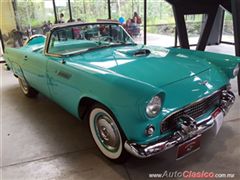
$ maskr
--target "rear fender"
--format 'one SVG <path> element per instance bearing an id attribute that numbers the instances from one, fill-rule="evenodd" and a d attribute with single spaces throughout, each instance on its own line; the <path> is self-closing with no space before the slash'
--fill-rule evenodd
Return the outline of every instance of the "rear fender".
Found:
<path id="1" fill-rule="evenodd" d="M 12 66 L 11 67 L 14 74 L 14 75 L 18 77 L 26 80 L 24 76 L 24 74 L 22 68 L 20 67 L 21 66 L 14 62 L 11 63 Z"/>
<path id="2" fill-rule="evenodd" d="M 233 56 L 224 54 L 220 54 L 209 52 L 198 51 L 185 49 L 178 49 L 172 48 L 173 51 L 185 54 L 189 56 L 201 58 L 203 60 L 207 61 L 211 64 L 216 67 L 220 70 L 224 72 L 229 79 L 230 79 L 234 78 L 233 73 L 234 68 L 238 65 L 236 64 L 240 64 L 240 57 Z"/>
<path id="3" fill-rule="evenodd" d="M 202 57 L 211 63 L 215 65 L 223 71 L 224 71 L 228 78 L 234 78 L 233 73 L 234 68 L 239 64 L 240 64 L 240 58 L 235 56 L 227 55 L 223 54 L 219 54 L 207 52 L 196 51 L 197 55 Z"/>

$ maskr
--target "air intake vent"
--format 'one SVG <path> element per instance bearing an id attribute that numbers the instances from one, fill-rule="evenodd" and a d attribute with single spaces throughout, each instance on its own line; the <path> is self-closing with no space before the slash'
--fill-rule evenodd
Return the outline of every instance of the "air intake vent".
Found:
<path id="1" fill-rule="evenodd" d="M 150 50 L 146 49 L 142 49 L 137 51 L 134 53 L 134 56 L 140 57 L 141 56 L 147 56 L 152 52 Z"/>

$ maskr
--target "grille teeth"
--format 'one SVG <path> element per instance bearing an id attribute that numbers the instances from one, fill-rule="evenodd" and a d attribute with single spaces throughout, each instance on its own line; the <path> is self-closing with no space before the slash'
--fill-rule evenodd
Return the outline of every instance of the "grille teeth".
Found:
<path id="1" fill-rule="evenodd" d="M 208 110 L 220 104 L 221 94 L 221 92 L 220 91 L 203 100 L 190 105 L 176 113 L 164 120 L 161 124 L 161 132 L 164 133 L 168 131 L 174 130 L 177 129 L 177 124 L 179 120 L 183 115 L 187 115 L 195 119 L 206 113 Z"/>

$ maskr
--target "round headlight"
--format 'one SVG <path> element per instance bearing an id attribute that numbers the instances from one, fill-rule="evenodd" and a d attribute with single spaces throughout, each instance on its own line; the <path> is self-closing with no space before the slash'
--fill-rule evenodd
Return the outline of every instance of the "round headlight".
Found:
<path id="1" fill-rule="evenodd" d="M 150 101 L 147 106 L 146 109 L 146 113 L 148 117 L 152 118 L 156 117 L 159 113 L 161 109 L 162 104 L 161 99 L 159 96 L 154 96 Z"/>
<path id="2" fill-rule="evenodd" d="M 234 69 L 233 71 L 233 75 L 234 77 L 238 75 L 239 71 L 239 64 L 237 64 L 237 65 Z"/>

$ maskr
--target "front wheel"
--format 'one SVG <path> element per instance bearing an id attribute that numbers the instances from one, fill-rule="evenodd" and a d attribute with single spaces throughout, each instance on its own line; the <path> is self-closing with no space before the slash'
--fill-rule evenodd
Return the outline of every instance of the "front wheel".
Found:
<path id="1" fill-rule="evenodd" d="M 25 81 L 26 80 L 22 78 L 18 78 L 18 80 L 21 90 L 25 96 L 26 95 L 28 97 L 32 98 L 37 96 L 38 92 L 38 91 L 35 90 L 35 89 L 28 85 L 29 84 Z"/>
<path id="2" fill-rule="evenodd" d="M 89 115 L 89 124 L 91 133 L 96 144 L 102 153 L 108 158 L 113 161 L 118 163 L 122 163 L 127 159 L 128 155 L 126 151 L 123 146 L 123 142 L 124 143 L 126 139 L 122 131 L 118 125 L 116 119 L 108 109 L 101 105 L 95 105 L 92 109 Z"/>

